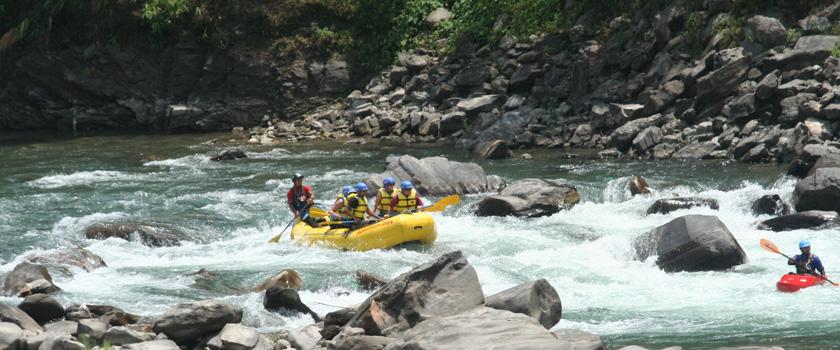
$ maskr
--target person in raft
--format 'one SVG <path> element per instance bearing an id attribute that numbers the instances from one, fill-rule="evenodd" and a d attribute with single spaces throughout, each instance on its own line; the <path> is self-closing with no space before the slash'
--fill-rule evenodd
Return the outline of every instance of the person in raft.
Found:
<path id="1" fill-rule="evenodd" d="M 335 221 L 340 221 L 349 220 L 349 217 L 345 215 L 348 199 L 347 197 L 352 193 L 356 193 L 352 186 L 343 186 L 342 190 L 337 196 L 335 201 L 329 212 L 331 219 Z"/>
<path id="2" fill-rule="evenodd" d="M 397 191 L 395 190 L 395 186 L 396 180 L 392 177 L 386 177 L 383 181 L 383 187 L 378 190 L 374 206 L 378 211 L 379 216 L 386 217 L 384 216 L 388 215 L 391 209 L 392 198 L 397 195 Z"/>
<path id="3" fill-rule="evenodd" d="M 788 261 L 788 265 L 796 265 L 796 274 L 812 274 L 816 275 L 818 272 L 821 277 L 825 278 L 825 271 L 820 259 L 815 255 L 810 252 L 811 245 L 809 241 L 804 240 L 799 242 L 799 247 L 802 254 L 796 255 Z"/>
<path id="4" fill-rule="evenodd" d="M 292 177 L 293 186 L 287 193 L 287 201 L 290 209 L 296 218 L 302 218 L 306 222 L 311 224 L 315 222 L 308 215 L 309 208 L 313 205 L 315 198 L 311 186 L 303 186 L 303 175 L 299 173 L 295 173 Z"/>
<path id="5" fill-rule="evenodd" d="M 355 193 L 350 193 L 347 198 L 347 209 L 345 213 L 351 217 L 355 223 L 357 227 L 363 225 L 366 216 L 378 218 L 371 210 L 367 202 L 368 186 L 363 182 L 359 182 L 355 187 Z"/>
<path id="6" fill-rule="evenodd" d="M 421 211 L 423 210 L 423 201 L 417 194 L 416 190 L 414 189 L 411 181 L 406 180 L 401 182 L 400 189 L 391 199 L 389 213 L 401 213 L 406 212 L 411 213 Z"/>

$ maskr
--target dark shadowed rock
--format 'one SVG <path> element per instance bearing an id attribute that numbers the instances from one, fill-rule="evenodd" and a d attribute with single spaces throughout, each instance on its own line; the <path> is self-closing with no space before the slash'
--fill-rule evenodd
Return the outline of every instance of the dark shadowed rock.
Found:
<path id="1" fill-rule="evenodd" d="M 61 289 L 53 284 L 52 279 L 45 266 L 24 262 L 19 264 L 10 272 L 5 276 L 2 290 L 4 295 L 26 296 L 32 294 L 47 293 L 55 293 Z"/>
<path id="2" fill-rule="evenodd" d="M 801 229 L 806 229 L 821 230 L 840 226 L 840 216 L 837 212 L 831 211 L 821 211 L 813 210 L 811 211 L 805 211 L 793 214 L 785 215 L 763 221 L 758 224 L 758 229 L 777 231 L 787 231 Z"/>
<path id="3" fill-rule="evenodd" d="M 667 214 L 673 211 L 683 209 L 688 209 L 696 207 L 707 207 L 716 210 L 720 209 L 717 201 L 713 199 L 690 197 L 675 197 L 673 198 L 659 199 L 647 210 L 647 214 Z"/>
<path id="4" fill-rule="evenodd" d="M 76 247 L 40 253 L 29 254 L 26 259 L 32 263 L 46 266 L 50 268 L 56 268 L 70 273 L 68 267 L 73 267 L 81 269 L 85 271 L 91 271 L 98 268 L 107 266 L 103 259 L 99 256 L 85 249 Z"/>
<path id="5" fill-rule="evenodd" d="M 368 176 L 366 182 L 373 192 L 377 191 L 385 177 L 392 177 L 404 180 L 411 180 L 418 192 L 422 195 L 437 195 L 466 194 L 490 191 L 498 189 L 501 181 L 492 177 L 488 177 L 480 166 L 474 163 L 463 163 L 451 161 L 443 157 L 430 157 L 419 159 L 409 155 L 405 155 L 398 157 L 388 157 L 385 172 Z"/>
<path id="6" fill-rule="evenodd" d="M 638 259 L 644 260 L 651 256 L 658 256 L 656 263 L 661 269 L 667 272 L 724 270 L 746 262 L 746 255 L 728 228 L 715 216 L 695 215 L 690 215 L 677 218 L 639 237 L 635 244 Z"/>
<path id="7" fill-rule="evenodd" d="M 182 303 L 167 311 L 156 320 L 153 325 L 155 333 L 164 333 L 170 339 L 181 345 L 187 345 L 194 344 L 203 337 L 219 332 L 227 323 L 239 323 L 242 318 L 242 311 L 241 307 L 214 300 L 205 300 L 191 303 Z"/>
<path id="8" fill-rule="evenodd" d="M 505 159 L 510 158 L 511 152 L 506 141 L 502 140 L 495 140 L 487 142 L 479 143 L 475 149 L 477 154 L 486 159 L 496 160 L 501 159 Z"/>
<path id="9" fill-rule="evenodd" d="M 301 301 L 299 296 L 296 290 L 288 288 L 282 288 L 278 286 L 271 286 L 266 290 L 263 301 L 265 309 L 273 311 L 277 311 L 291 314 L 300 313 L 309 314 L 316 322 L 320 322 L 320 317 Z"/>
<path id="10" fill-rule="evenodd" d="M 455 251 L 444 255 L 435 260 L 425 263 L 395 278 L 371 296 L 358 308 L 358 312 L 348 324 L 349 326 L 363 328 L 368 335 L 399 336 L 425 319 L 432 316 L 454 314 L 473 308 L 484 303 L 484 296 L 475 271 L 460 251 Z"/>
<path id="11" fill-rule="evenodd" d="M 239 149 L 229 149 L 225 150 L 217 156 L 210 158 L 211 161 L 226 161 L 230 160 L 243 159 L 248 158 L 245 152 Z"/>
<path id="12" fill-rule="evenodd" d="M 840 168 L 822 168 L 816 170 L 813 175 L 808 176 L 798 182 L 795 188 L 792 201 L 797 212 L 813 210 L 820 210 L 840 212 Z"/>
<path id="13" fill-rule="evenodd" d="M 167 246 L 176 246 L 180 244 L 183 234 L 172 228 L 156 225 L 133 223 L 105 223 L 91 225 L 85 229 L 85 236 L 89 239 L 105 239 L 113 237 L 131 241 L 136 240 L 145 245 L 154 247 Z"/>
<path id="14" fill-rule="evenodd" d="M 816 144 L 809 144 L 811 145 L 806 145 L 793 161 L 792 161 L 787 173 L 789 175 L 801 178 L 808 176 L 818 159 L 829 154 L 840 158 L 840 149 L 831 146 Z"/>
<path id="15" fill-rule="evenodd" d="M 331 312 L 326 314 L 323 320 L 325 326 L 337 326 L 342 327 L 348 323 L 352 319 L 356 313 L 356 310 L 351 308 L 347 308 Z"/>
<path id="16" fill-rule="evenodd" d="M 754 215 L 773 215 L 777 216 L 790 214 L 790 206 L 778 195 L 775 194 L 771 195 L 765 195 L 754 201 L 751 207 Z"/>
<path id="17" fill-rule="evenodd" d="M 628 188 L 630 192 L 633 196 L 640 194 L 650 194 L 650 187 L 646 180 L 640 176 L 632 176 L 628 184 Z"/>
<path id="18" fill-rule="evenodd" d="M 743 80 L 751 66 L 751 56 L 745 56 L 728 63 L 722 67 L 702 77 L 697 80 L 697 97 L 699 101 L 706 102 L 712 102 L 720 100 L 731 94 Z"/>
<path id="19" fill-rule="evenodd" d="M 581 200 L 575 187 L 557 184 L 549 180 L 537 179 L 524 179 L 515 182 L 504 188 L 499 194 L 486 197 L 476 205 L 476 216 L 505 216 L 510 215 L 526 217 L 539 217 L 553 214 L 561 210 L 571 208 Z"/>
<path id="20" fill-rule="evenodd" d="M 562 306 L 560 298 L 556 290 L 544 278 L 519 285 L 485 298 L 485 306 L 501 310 L 505 310 L 530 316 L 537 321 L 547 329 L 550 329 L 560 321 L 562 310 Z"/>
<path id="21" fill-rule="evenodd" d="M 485 307 L 478 307 L 467 311 L 447 316 L 433 317 L 421 323 L 412 329 L 400 340 L 389 345 L 388 350 L 421 350 L 444 349 L 477 350 L 488 349 L 488 344 L 492 344 L 493 349 L 548 350 L 571 350 L 570 343 L 559 339 L 530 317 L 517 313 Z"/>
<path id="22" fill-rule="evenodd" d="M 0 304 L 0 322 L 6 322 L 13 323 L 20 327 L 21 329 L 37 333 L 43 332 L 43 329 L 38 323 L 22 310 L 14 306 L 4 304 Z"/>
<path id="23" fill-rule="evenodd" d="M 610 141 L 609 145 L 616 148 L 621 151 L 625 151 L 629 149 L 637 135 L 643 130 L 655 124 L 662 117 L 658 114 L 647 118 L 641 118 L 630 121 L 619 127 L 610 134 Z"/>
<path id="24" fill-rule="evenodd" d="M 44 294 L 37 294 L 26 297 L 17 307 L 35 320 L 40 326 L 52 321 L 64 318 L 65 310 L 63 306 L 51 296 Z"/>
<path id="25" fill-rule="evenodd" d="M 787 40 L 787 32 L 783 24 L 778 19 L 759 15 L 755 15 L 747 20 L 747 34 L 766 47 L 770 48 L 786 44 Z"/>
<path id="26" fill-rule="evenodd" d="M 831 51 L 840 39 L 838 36 L 824 35 L 814 35 L 800 37 L 793 50 L 783 52 L 767 58 L 763 62 L 765 67 L 771 69 L 794 70 L 821 63 L 830 56 Z"/>

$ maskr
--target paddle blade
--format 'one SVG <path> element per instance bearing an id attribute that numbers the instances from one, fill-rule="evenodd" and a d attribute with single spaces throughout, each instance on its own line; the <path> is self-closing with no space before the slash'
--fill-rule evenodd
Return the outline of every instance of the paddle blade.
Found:
<path id="1" fill-rule="evenodd" d="M 781 253 L 778 247 L 772 242 L 766 239 L 761 239 L 760 242 L 761 247 L 766 250 L 774 253 L 781 254 Z"/>
<path id="2" fill-rule="evenodd" d="M 280 239 L 282 235 L 282 233 L 275 236 L 268 241 L 268 243 L 277 243 Z"/>
<path id="3" fill-rule="evenodd" d="M 460 195 L 455 194 L 443 198 L 437 202 L 429 206 L 422 209 L 427 212 L 440 212 L 445 211 L 446 207 L 460 203 Z"/>

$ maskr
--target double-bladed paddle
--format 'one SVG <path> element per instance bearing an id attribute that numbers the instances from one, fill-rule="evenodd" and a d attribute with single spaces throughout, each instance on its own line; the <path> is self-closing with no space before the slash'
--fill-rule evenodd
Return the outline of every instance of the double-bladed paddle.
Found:
<path id="1" fill-rule="evenodd" d="M 772 242 L 766 239 L 761 239 L 760 242 L 761 247 L 766 250 L 780 255 L 790 260 L 794 260 L 792 258 L 785 254 L 781 252 L 779 248 Z M 804 267 L 808 270 L 810 274 L 821 278 L 835 286 L 840 286 L 840 284 L 834 282 L 823 276 L 812 271 L 802 264 L 800 262 L 799 265 Z"/>

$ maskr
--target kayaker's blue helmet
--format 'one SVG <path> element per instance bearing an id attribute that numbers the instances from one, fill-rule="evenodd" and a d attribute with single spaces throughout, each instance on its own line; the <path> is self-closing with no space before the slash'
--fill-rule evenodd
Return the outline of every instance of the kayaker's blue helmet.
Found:
<path id="1" fill-rule="evenodd" d="M 403 181 L 402 180 L 400 187 L 404 190 L 408 190 L 413 188 L 413 185 L 411 181 L 407 180 Z"/>
<path id="2" fill-rule="evenodd" d="M 355 188 L 357 192 L 366 191 L 368 190 L 368 186 L 363 182 L 360 182 L 355 185 Z"/>
<path id="3" fill-rule="evenodd" d="M 354 189 L 351 186 L 347 185 L 348 186 L 343 186 L 342 190 L 342 194 L 345 196 L 346 196 Z"/>
<path id="4" fill-rule="evenodd" d="M 807 248 L 811 246 L 810 242 L 807 240 L 803 240 L 799 242 L 799 248 L 802 249 Z"/>
<path id="5" fill-rule="evenodd" d="M 396 180 L 392 177 L 386 177 L 383 181 L 383 186 L 388 187 L 386 186 L 393 185 L 394 185 Z"/>

